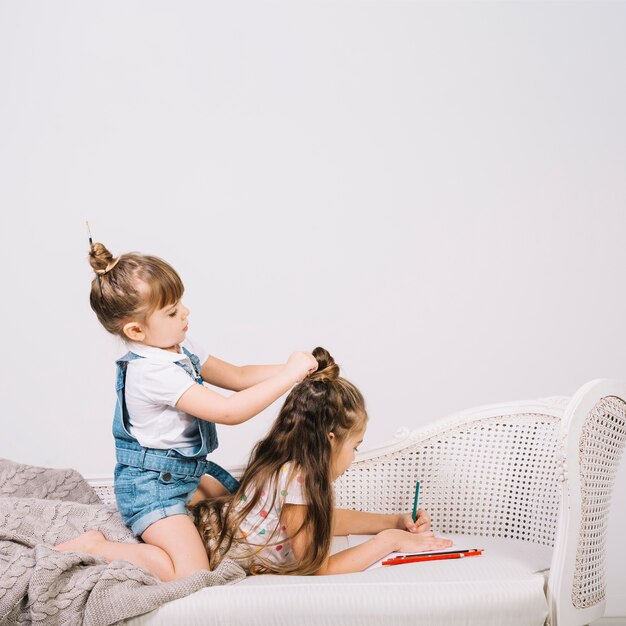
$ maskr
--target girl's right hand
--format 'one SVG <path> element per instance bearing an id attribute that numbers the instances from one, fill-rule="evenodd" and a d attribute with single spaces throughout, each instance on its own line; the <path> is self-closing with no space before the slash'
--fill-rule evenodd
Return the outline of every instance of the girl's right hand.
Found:
<path id="1" fill-rule="evenodd" d="M 310 373 L 314 372 L 318 366 L 318 362 L 312 354 L 308 352 L 295 352 L 290 355 L 286 364 L 287 369 L 292 373 L 297 383 L 301 381 Z"/>
<path id="2" fill-rule="evenodd" d="M 394 552 L 423 552 L 427 551 L 440 550 L 451 547 L 454 543 L 450 540 L 436 537 L 432 531 L 428 531 L 420 533 L 412 533 L 407 531 L 396 529 L 389 529 L 381 532 L 388 535 L 390 541 Z"/>

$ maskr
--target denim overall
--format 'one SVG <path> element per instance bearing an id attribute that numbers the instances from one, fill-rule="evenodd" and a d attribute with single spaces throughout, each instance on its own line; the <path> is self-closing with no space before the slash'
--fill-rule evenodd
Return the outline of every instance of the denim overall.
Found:
<path id="1" fill-rule="evenodd" d="M 125 381 L 128 362 L 142 357 L 130 351 L 117 361 L 117 380 L 116 385 L 117 401 L 113 423 L 117 462 L 114 475 L 114 485 L 117 504 L 126 525 L 139 537 L 153 523 L 168 516 L 187 513 L 186 505 L 196 489 L 202 475 L 207 474 L 217 479 L 228 491 L 233 492 L 239 487 L 238 481 L 227 471 L 215 463 L 205 459 L 218 445 L 215 423 L 197 419 L 201 442 L 193 447 L 173 449 L 154 449 L 142 447 L 127 429 L 129 419 L 125 398 Z M 181 367 L 198 383 L 202 385 L 201 366 L 198 357 L 183 347 L 184 354 L 192 361 L 194 372 L 187 363 L 174 362 Z"/>

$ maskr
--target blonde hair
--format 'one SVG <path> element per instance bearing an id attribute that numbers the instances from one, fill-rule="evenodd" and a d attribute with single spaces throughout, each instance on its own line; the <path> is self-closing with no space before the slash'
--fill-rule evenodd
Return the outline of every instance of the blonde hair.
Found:
<path id="1" fill-rule="evenodd" d="M 255 445 L 238 490 L 233 494 L 203 501 L 191 508 L 195 523 L 203 539 L 212 569 L 216 567 L 225 555 L 241 562 L 251 574 L 273 573 L 310 575 L 320 569 L 329 554 L 332 536 L 333 503 L 331 469 L 333 449 L 328 435 L 331 431 L 340 445 L 349 434 L 363 427 L 367 419 L 364 397 L 353 384 L 339 376 L 339 367 L 326 349 L 318 347 L 312 352 L 318 362 L 318 370 L 294 387 L 287 398 L 267 436 Z M 240 530 L 241 524 L 262 498 L 262 491 L 267 484 L 277 484 L 281 467 L 287 463 L 301 469 L 304 477 L 303 493 L 308 504 L 308 511 L 302 527 L 295 534 L 306 530 L 312 542 L 299 563 L 278 565 L 256 555 L 259 546 L 249 545 Z M 237 507 L 244 500 L 246 505 Z"/>
<path id="2" fill-rule="evenodd" d="M 122 254 L 115 258 L 101 242 L 92 243 L 88 258 L 90 264 L 96 275 L 91 284 L 90 303 L 100 322 L 108 332 L 126 339 L 123 329 L 126 322 L 137 319 L 143 321 L 156 310 L 178 302 L 184 293 L 183 283 L 176 271 L 166 262 L 158 257 L 134 253 Z"/>

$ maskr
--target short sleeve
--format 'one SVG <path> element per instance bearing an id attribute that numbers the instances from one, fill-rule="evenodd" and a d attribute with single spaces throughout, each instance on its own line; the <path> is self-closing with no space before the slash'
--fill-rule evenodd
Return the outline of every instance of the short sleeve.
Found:
<path id="1" fill-rule="evenodd" d="M 286 493 L 284 502 L 291 504 L 307 504 L 307 500 L 304 493 L 304 476 L 301 471 L 297 470 L 292 475 L 291 479 L 284 490 Z"/>
<path id="2" fill-rule="evenodd" d="M 127 384 L 126 389 L 127 401 L 129 394 L 136 400 L 159 405 L 168 405 L 174 407 L 183 393 L 196 383 L 186 371 L 174 362 L 168 363 L 151 361 L 147 359 L 138 359 L 129 363 L 127 375 Z"/>
<path id="3" fill-rule="evenodd" d="M 182 347 L 183 346 L 193 354 L 197 356 L 199 360 L 201 365 L 202 365 L 206 362 L 210 355 L 203 345 L 202 345 L 193 339 L 188 336 L 182 343 Z"/>

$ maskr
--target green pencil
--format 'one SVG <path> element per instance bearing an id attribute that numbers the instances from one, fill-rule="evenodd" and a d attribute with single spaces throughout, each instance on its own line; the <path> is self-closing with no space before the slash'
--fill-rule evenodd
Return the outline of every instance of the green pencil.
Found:
<path id="1" fill-rule="evenodd" d="M 415 493 L 413 511 L 412 516 L 413 522 L 416 522 L 417 517 L 418 501 L 419 496 L 420 482 L 418 481 L 416 482 Z"/>

